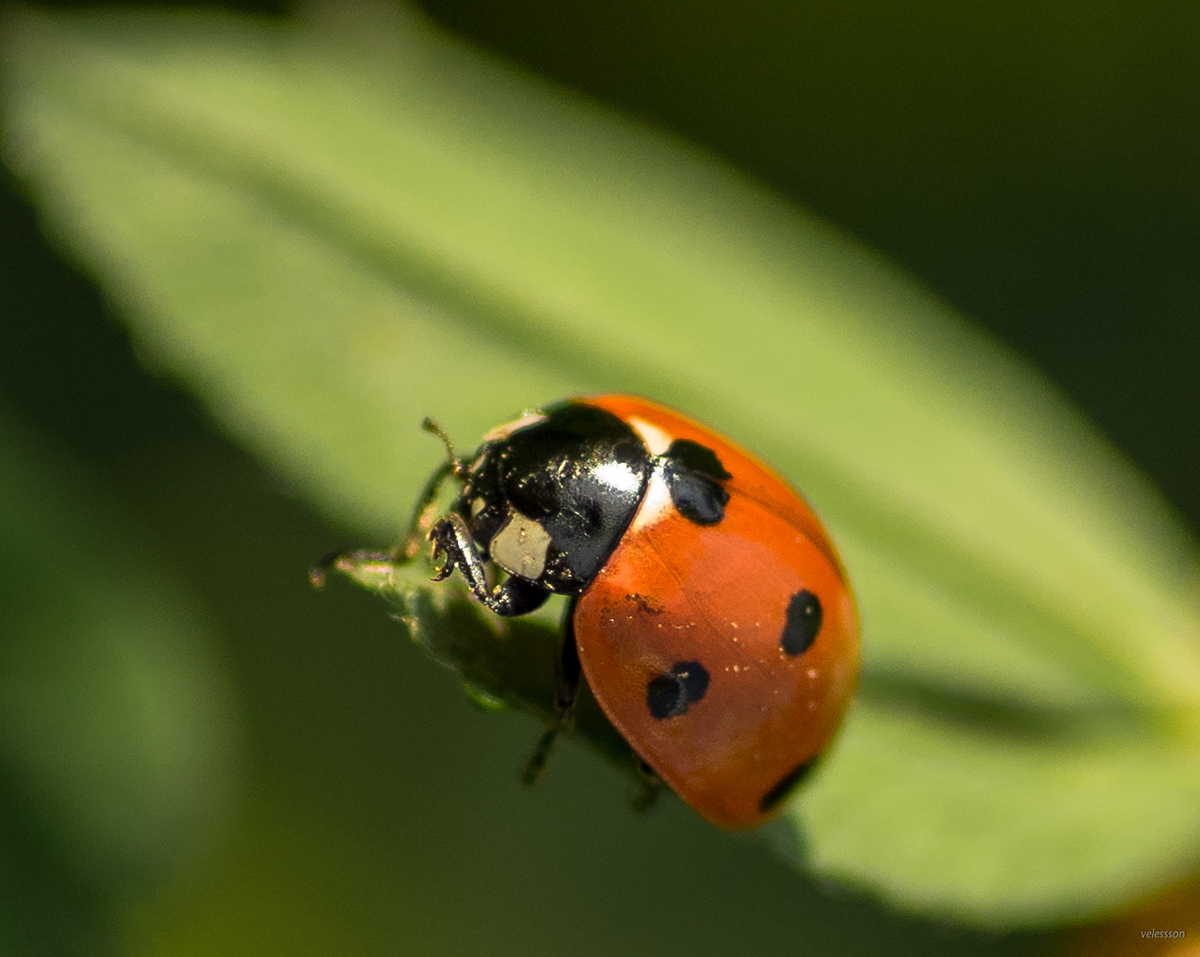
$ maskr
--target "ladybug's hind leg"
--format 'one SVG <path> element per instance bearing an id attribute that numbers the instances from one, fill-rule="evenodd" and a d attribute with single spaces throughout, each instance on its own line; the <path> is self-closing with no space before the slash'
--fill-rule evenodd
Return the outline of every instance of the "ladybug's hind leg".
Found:
<path id="1" fill-rule="evenodd" d="M 638 782 L 636 790 L 632 792 L 629 799 L 632 807 L 636 812 L 642 813 L 650 811 L 655 805 L 659 796 L 665 787 L 665 782 L 649 764 L 635 755 L 634 759 L 638 776 Z"/>
<path id="2" fill-rule="evenodd" d="M 563 630 L 563 642 L 557 668 L 555 713 L 539 738 L 527 762 L 522 775 L 523 783 L 530 786 L 537 782 L 546 765 L 551 750 L 559 732 L 570 725 L 581 676 L 581 668 L 573 629 L 574 601 L 567 608 Z"/>

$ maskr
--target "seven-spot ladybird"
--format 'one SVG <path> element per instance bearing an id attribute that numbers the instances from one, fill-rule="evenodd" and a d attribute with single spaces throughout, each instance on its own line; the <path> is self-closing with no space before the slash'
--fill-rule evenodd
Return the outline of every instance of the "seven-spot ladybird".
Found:
<path id="1" fill-rule="evenodd" d="M 739 447 L 680 414 L 639 397 L 608 395 L 567 400 L 491 431 L 470 461 L 451 460 L 441 474 L 456 473 L 462 493 L 429 530 L 441 581 L 458 569 L 476 598 L 498 615 L 515 616 L 534 611 L 553 593 L 570 596 L 558 706 L 562 715 L 570 711 L 581 672 L 606 715 L 645 764 L 703 817 L 731 830 L 752 827 L 770 818 L 832 739 L 856 685 L 859 652 L 856 611 L 843 569 L 828 535 L 811 509 L 784 480 Z"/>

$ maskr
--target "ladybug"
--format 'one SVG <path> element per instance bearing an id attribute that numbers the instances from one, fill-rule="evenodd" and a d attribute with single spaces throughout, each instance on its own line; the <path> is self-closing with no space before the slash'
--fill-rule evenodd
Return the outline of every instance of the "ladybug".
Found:
<path id="1" fill-rule="evenodd" d="M 704 818 L 725 829 L 748 829 L 769 819 L 815 763 L 836 731 L 856 685 L 859 653 L 856 609 L 835 547 L 814 512 L 778 474 L 714 431 L 668 408 L 638 397 L 617 394 L 565 400 L 491 431 L 470 461 L 449 460 L 441 475 L 456 473 L 462 492 L 429 529 L 438 582 L 459 571 L 476 599 L 501 617 L 532 613 L 552 594 L 569 595 L 557 705 L 561 717 L 569 715 L 582 674 L 605 714 L 646 766 Z M 552 725 L 539 750 L 543 760 L 557 726 Z"/>

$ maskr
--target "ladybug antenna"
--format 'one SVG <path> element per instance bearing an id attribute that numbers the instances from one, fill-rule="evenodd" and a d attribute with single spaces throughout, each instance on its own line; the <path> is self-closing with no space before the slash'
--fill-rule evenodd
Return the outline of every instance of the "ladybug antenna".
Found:
<path id="1" fill-rule="evenodd" d="M 421 428 L 439 438 L 446 449 L 449 471 L 459 477 L 466 476 L 468 466 L 457 457 L 453 443 L 445 429 L 435 420 L 427 416 L 421 423 Z"/>
<path id="2" fill-rule="evenodd" d="M 446 448 L 446 458 L 431 475 L 413 511 L 406 533 L 391 554 L 392 560 L 398 563 L 404 563 L 411 560 L 419 553 L 436 518 L 436 500 L 446 479 L 452 475 L 461 480 L 467 478 L 468 465 L 457 457 L 452 441 L 443 427 L 432 418 L 426 417 L 421 424 L 421 429 L 438 437 Z"/>

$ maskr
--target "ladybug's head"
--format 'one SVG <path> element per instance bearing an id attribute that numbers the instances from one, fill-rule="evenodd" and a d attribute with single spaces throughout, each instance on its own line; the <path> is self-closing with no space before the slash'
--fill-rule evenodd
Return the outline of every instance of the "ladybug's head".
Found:
<path id="1" fill-rule="evenodd" d="M 451 508 L 463 520 L 483 559 L 555 593 L 578 594 L 590 583 L 615 548 L 642 500 L 654 461 L 638 434 L 617 416 L 584 402 L 568 401 L 490 432 L 467 468 L 463 490 Z"/>

